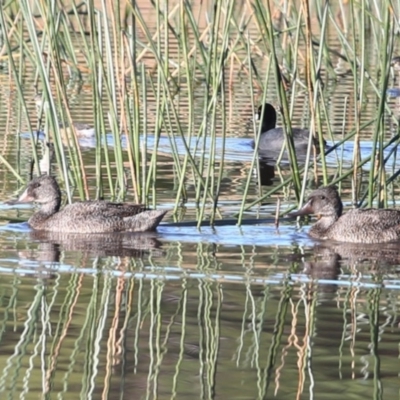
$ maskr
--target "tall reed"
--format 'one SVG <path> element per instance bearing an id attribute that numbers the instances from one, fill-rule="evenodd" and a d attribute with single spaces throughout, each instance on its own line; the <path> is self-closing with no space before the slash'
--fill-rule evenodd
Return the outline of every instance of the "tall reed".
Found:
<path id="1" fill-rule="evenodd" d="M 331 64 L 336 57 L 350 68 L 355 102 L 347 105 L 353 114 L 356 132 L 352 172 L 354 186 L 360 187 L 359 169 L 372 158 L 376 164 L 370 169 L 368 179 L 368 204 L 372 203 L 376 192 L 380 194 L 380 206 L 385 204 L 386 183 L 395 178 L 386 176 L 387 157 L 383 156 L 385 112 L 389 111 L 385 94 L 389 84 L 389 67 L 394 45 L 393 13 L 388 2 L 379 10 L 374 3 L 339 3 L 342 17 L 338 18 L 336 6 L 330 3 L 316 4 L 313 9 L 306 0 L 297 3 L 265 2 L 255 0 L 251 3 L 239 4 L 226 0 L 214 3 L 210 6 L 171 1 L 151 3 L 154 25 L 144 17 L 144 10 L 138 2 L 121 3 L 89 0 L 85 5 L 53 3 L 23 0 L 19 3 L 10 1 L 1 10 L 1 22 L 6 51 L 11 55 L 16 49 L 26 56 L 23 62 L 34 65 L 43 99 L 47 105 L 43 109 L 47 139 L 54 143 L 57 168 L 62 174 L 70 202 L 75 186 L 81 198 L 89 198 L 88 168 L 75 129 L 66 144 L 62 137 L 59 124 L 72 126 L 73 118 L 72 106 L 68 93 L 68 81 L 88 79 L 92 94 L 92 109 L 96 133 L 95 162 L 95 196 L 121 199 L 131 192 L 136 201 L 156 204 L 159 163 L 159 143 L 161 135 L 168 137 L 175 178 L 174 211 L 178 210 L 182 202 L 194 200 L 198 222 L 208 218 L 211 223 L 222 214 L 220 208 L 226 161 L 226 137 L 229 124 L 228 104 L 233 92 L 227 68 L 247 69 L 241 82 L 247 89 L 244 98 L 253 110 L 261 98 L 263 102 L 276 98 L 282 109 L 282 118 L 291 176 L 283 182 L 294 189 L 298 203 L 309 185 L 347 179 L 349 170 L 331 175 L 324 153 L 317 157 L 312 153 L 312 136 L 317 137 L 322 148 L 324 131 L 333 131 L 330 119 L 331 106 L 323 79 L 330 82 L 335 71 Z M 305 167 L 300 164 L 295 151 L 291 123 L 298 96 L 306 97 L 310 118 L 310 138 Z M 378 100 L 378 113 L 374 130 L 371 157 L 361 157 L 358 145 L 364 128 L 362 114 L 367 90 L 372 91 Z M 242 189 L 243 199 L 236 204 L 241 208 L 239 222 L 248 206 L 266 198 L 259 186 L 257 197 L 251 172 L 258 161 L 255 152 Z M 380 57 L 380 75 L 376 76 L 368 70 L 365 48 L 369 29 L 374 43 L 382 43 Z M 21 88 L 23 78 L 14 59 L 10 57 L 9 62 L 17 84 L 18 97 L 24 113 L 29 115 Z M 328 33 L 337 35 L 340 52 L 328 46 Z M 32 135 L 33 158 L 37 169 L 36 138 Z M 82 17 L 81 7 L 86 7 L 87 23 Z M 149 149 L 149 137 L 154 136 L 154 145 Z M 269 61 L 260 68 L 259 62 L 265 59 Z M 78 48 L 84 53 L 84 58 L 78 55 Z M 22 31 L 29 40 L 22 41 Z"/>

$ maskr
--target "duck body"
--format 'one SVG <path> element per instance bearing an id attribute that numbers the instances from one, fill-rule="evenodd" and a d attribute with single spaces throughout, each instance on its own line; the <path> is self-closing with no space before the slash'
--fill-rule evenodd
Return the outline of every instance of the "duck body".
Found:
<path id="1" fill-rule="evenodd" d="M 154 230 L 161 221 L 167 211 L 163 210 L 148 210 L 142 205 L 101 201 L 89 201 L 77 202 L 66 206 L 60 210 L 61 200 L 61 192 L 55 179 L 48 175 L 43 175 L 32 180 L 16 203 L 36 202 L 41 205 L 40 209 L 27 221 L 32 229 L 37 230 L 71 233 L 99 233 L 122 232 L 141 232 Z"/>
<path id="2" fill-rule="evenodd" d="M 379 243 L 400 240 L 400 210 L 390 209 L 353 209 L 342 215 L 343 206 L 336 188 L 332 186 L 326 186 L 312 192 L 308 199 L 306 204 L 298 211 L 290 214 L 292 216 L 297 216 L 313 214 L 318 215 L 318 221 L 309 229 L 309 235 L 314 238 L 322 240 L 332 240 L 351 243 Z"/>
<path id="3" fill-rule="evenodd" d="M 73 122 L 72 125 L 75 132 L 78 138 L 95 138 L 95 131 L 94 127 L 88 124 L 81 122 Z M 61 134 L 62 138 L 67 138 L 72 137 L 73 134 L 71 126 L 65 126 L 59 121 L 59 127 Z M 43 100 L 42 94 L 36 94 L 34 98 L 37 110 L 39 110 L 43 107 L 48 109 L 49 105 L 48 102 Z"/>
<path id="4" fill-rule="evenodd" d="M 267 103 L 265 105 L 258 108 L 258 118 L 261 122 L 261 129 L 260 138 L 258 144 L 258 149 L 262 151 L 276 152 L 280 152 L 285 142 L 285 133 L 283 128 L 276 127 L 276 123 L 277 117 L 275 108 L 271 104 Z M 293 141 L 296 152 L 305 152 L 308 147 L 310 133 L 308 129 L 292 128 Z M 312 141 L 314 145 L 319 146 L 318 142 L 314 137 Z M 251 144 L 255 147 L 255 141 Z"/>
<path id="5" fill-rule="evenodd" d="M 277 152 L 281 151 L 283 145 L 285 141 L 285 133 L 283 128 L 275 128 L 270 130 L 269 130 L 262 133 L 259 142 L 258 149 L 262 151 L 273 151 Z M 308 149 L 309 131 L 304 129 L 296 128 L 292 128 L 294 147 L 296 152 L 304 152 Z M 315 143 L 314 139 L 312 143 Z"/>
<path id="6" fill-rule="evenodd" d="M 95 128 L 90 125 L 85 123 L 79 122 L 75 122 L 72 124 L 78 138 L 94 138 L 95 136 Z M 62 138 L 63 137 L 72 137 L 73 133 L 71 127 L 68 126 L 64 128 L 62 124 L 60 124 L 60 129 Z"/>

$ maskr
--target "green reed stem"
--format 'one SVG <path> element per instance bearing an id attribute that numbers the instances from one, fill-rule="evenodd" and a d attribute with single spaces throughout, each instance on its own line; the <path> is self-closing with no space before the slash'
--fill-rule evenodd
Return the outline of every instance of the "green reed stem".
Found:
<path id="1" fill-rule="evenodd" d="M 327 183 L 327 174 L 324 147 L 324 140 L 322 132 L 321 113 L 319 103 L 319 97 L 323 98 L 322 94 L 319 96 L 321 85 L 320 71 L 322 67 L 323 46 L 320 45 L 317 62 L 314 61 L 314 51 L 312 37 L 312 30 L 309 7 L 307 2 L 303 0 L 303 8 L 306 30 L 305 34 L 306 40 L 306 52 L 307 50 L 306 60 L 307 80 L 308 94 L 311 116 L 310 131 L 308 147 L 306 156 L 301 195 L 301 199 L 298 205 L 301 205 L 304 197 L 309 169 L 311 155 L 311 151 L 313 147 L 313 138 L 318 134 L 319 147 L 322 149 L 320 156 L 320 160 L 322 160 L 323 178 L 325 186 Z M 326 29 L 327 11 L 328 7 L 325 5 L 321 24 L 320 28 L 321 34 L 320 42 L 323 43 Z"/>
<path id="2" fill-rule="evenodd" d="M 246 184 L 244 189 L 243 198 L 238 215 L 238 225 L 240 226 L 243 219 L 244 213 L 247 208 L 245 204 L 250 187 L 251 182 L 253 177 L 252 172 L 256 166 L 259 175 L 260 171 L 259 166 L 258 150 L 259 142 L 261 136 L 261 132 L 262 124 L 259 124 L 258 129 L 255 125 L 255 121 L 253 117 L 253 129 L 255 133 L 254 144 L 254 151 L 247 178 Z M 261 104 L 265 104 L 267 90 L 269 78 L 270 78 L 271 62 L 268 65 L 265 77 L 264 86 L 263 98 L 262 99 Z M 253 115 L 255 115 L 256 108 L 254 104 L 254 100 L 253 85 L 250 84 L 250 90 L 251 96 Z M 249 63 L 251 63 L 250 46 L 248 44 L 247 51 Z M 252 69 L 250 66 L 249 71 L 249 80 L 251 84 L 252 81 Z M 261 195 L 261 186 L 259 182 L 259 189 Z M 260 121 L 262 121 L 263 115 L 260 115 Z M 257 178 L 260 182 L 260 177 Z"/>
<path id="3" fill-rule="evenodd" d="M 202 120 L 197 136 L 196 146 L 194 151 L 197 151 L 197 144 L 202 140 L 201 156 L 199 162 L 199 171 L 204 171 L 206 160 L 206 149 L 207 141 L 206 139 L 208 130 L 210 106 L 209 100 L 211 96 L 210 93 L 211 89 L 212 75 L 213 51 L 213 45 L 216 39 L 215 34 L 215 12 L 214 17 L 207 27 L 209 34 L 209 43 L 205 70 L 206 72 L 204 78 L 205 78 L 206 86 L 204 92 L 204 100 Z M 202 189 L 200 185 L 196 185 L 195 199 L 196 205 L 200 204 L 201 191 Z M 197 215 L 197 222 L 201 221 L 201 216 Z M 203 211 L 198 211 L 202 214 L 204 211 L 203 207 Z M 203 190 L 209 187 L 207 186 Z"/>
<path id="4" fill-rule="evenodd" d="M 188 123 L 187 142 L 191 144 L 192 138 L 192 132 L 194 128 L 194 101 L 193 90 L 194 76 L 192 73 L 192 65 L 189 54 L 189 48 L 188 27 L 185 21 L 185 15 L 189 21 L 193 21 L 193 17 L 190 6 L 187 2 L 183 2 L 180 6 L 180 24 L 181 38 L 180 45 L 183 51 L 184 69 L 186 76 L 188 94 L 187 92 L 188 104 Z M 185 177 L 185 172 L 187 168 L 190 154 L 186 153 L 183 160 L 182 169 L 183 173 L 180 172 L 179 183 L 175 200 L 174 215 L 177 211 L 179 202 L 182 197 L 186 198 L 186 193 L 184 189 Z M 198 33 L 196 30 L 195 37 L 197 48 L 200 48 L 198 40 Z M 196 58 L 197 50 L 194 55 Z"/>
<path id="5" fill-rule="evenodd" d="M 294 147 L 293 136 L 287 99 L 285 89 L 280 70 L 276 48 L 275 44 L 274 31 L 269 3 L 265 7 L 261 4 L 260 0 L 256 0 L 256 17 L 262 32 L 266 33 L 267 44 L 271 51 L 271 59 L 275 80 L 277 87 L 277 93 L 279 101 L 282 107 L 282 116 L 283 128 L 285 135 L 285 142 L 288 153 L 289 161 L 296 197 L 299 202 L 300 198 L 300 194 L 301 184 L 298 164 Z"/>
<path id="6" fill-rule="evenodd" d="M 312 64 L 312 77 L 314 90 L 313 107 L 315 114 L 319 146 L 322 149 L 320 159 L 322 166 L 323 181 L 325 186 L 328 182 L 328 175 L 326 162 L 322 122 L 321 103 L 323 100 L 323 94 L 321 80 L 321 72 L 323 68 L 323 58 L 325 47 L 320 45 L 316 65 Z M 323 12 L 322 19 L 320 43 L 326 43 L 327 23 L 328 10 L 329 6 L 326 2 Z M 311 44 L 310 53 L 313 53 L 313 45 L 311 39 L 310 46 Z M 325 121 L 329 126 L 329 119 L 325 114 Z M 309 150 L 311 150 L 311 146 L 309 143 Z M 312 39 L 311 34 L 310 37 Z"/>
<path id="7" fill-rule="evenodd" d="M 369 182 L 368 186 L 369 190 L 368 197 L 368 206 L 372 206 L 373 199 L 375 175 L 382 177 L 377 180 L 377 191 L 380 195 L 384 190 L 384 180 L 383 178 L 385 174 L 384 167 L 383 151 L 384 147 L 384 113 L 386 101 L 386 96 L 382 95 L 379 100 L 376 127 L 372 140 L 373 144 L 371 159 L 376 161 L 378 165 L 376 169 L 372 165 L 369 174 Z M 389 10 L 386 8 L 385 22 L 384 27 L 384 37 L 381 54 L 381 88 L 380 93 L 386 93 L 388 87 L 390 68 L 390 61 L 393 48 L 392 31 L 391 29 L 392 23 Z M 379 195 L 378 207 L 382 207 L 384 203 L 382 197 Z"/>
<path id="8" fill-rule="evenodd" d="M 210 138 L 208 160 L 206 175 L 206 187 L 210 187 L 210 191 L 214 191 L 214 199 L 213 206 L 210 217 L 210 223 L 212 224 L 215 218 L 215 213 L 219 196 L 218 189 L 220 187 L 215 185 L 216 143 L 216 120 L 218 104 L 218 93 L 224 90 L 223 80 L 224 76 L 223 73 L 228 47 L 228 33 L 229 23 L 232 13 L 232 9 L 233 2 L 230 2 L 230 6 L 227 10 L 226 14 L 223 14 L 222 7 L 222 2 L 219 2 L 214 9 L 214 16 L 212 30 L 212 43 L 210 56 L 211 88 L 210 87 L 211 95 L 210 102 L 208 106 L 212 105 L 212 112 L 209 121 L 209 127 L 206 123 L 205 128 L 210 132 Z M 205 211 L 207 192 L 203 191 L 203 197 L 202 206 L 200 210 L 198 221 L 200 226 Z M 219 26 L 223 17 L 223 30 L 221 44 L 219 40 Z M 225 142 L 225 131 L 223 131 L 222 141 Z M 223 154 L 220 163 L 220 168 L 222 168 L 223 162 Z M 223 101 L 220 108 L 225 109 Z"/>
<path id="9" fill-rule="evenodd" d="M 229 46 L 228 46 L 230 35 L 229 37 L 229 32 L 232 18 L 234 2 L 228 2 L 229 7 L 225 10 L 224 17 L 224 25 L 221 39 L 222 43 L 219 52 L 220 56 L 217 67 L 217 73 L 218 87 L 216 84 L 216 90 L 214 96 L 217 97 L 220 91 L 222 133 L 222 137 L 220 137 L 221 142 L 222 142 L 218 168 L 217 180 L 215 183 L 215 177 L 213 174 L 212 186 L 214 189 L 214 202 L 210 218 L 211 224 L 215 219 L 220 193 L 222 180 L 224 173 L 225 150 L 226 136 L 226 100 L 225 93 L 226 89 L 225 84 L 225 64 L 228 57 Z M 216 144 L 214 144 L 213 154 L 210 162 L 216 165 Z M 214 143 L 216 138 L 214 136 Z M 216 129 L 212 130 L 215 132 Z"/>
<path id="10" fill-rule="evenodd" d="M 358 76 L 359 77 L 356 59 L 355 57 L 351 65 L 354 78 L 353 84 L 354 88 L 354 93 L 359 93 L 357 103 L 355 109 L 355 116 L 356 134 L 354 138 L 353 164 L 356 165 L 359 163 L 361 157 L 360 150 L 360 120 L 363 101 L 363 93 L 361 90 L 363 86 L 361 82 L 364 82 L 364 72 L 360 73 L 360 89 Z M 360 32 L 361 48 L 361 71 L 363 71 L 365 67 L 365 54 L 363 50 L 365 45 L 364 31 L 362 28 Z M 357 201 L 357 195 L 358 191 L 357 184 L 357 176 L 358 168 L 354 168 L 353 180 L 354 194 L 353 201 Z M 353 48 L 356 49 L 356 39 L 357 37 L 354 22 L 351 25 L 353 29 L 352 33 L 353 39 Z M 353 21 L 355 12 L 354 9 L 354 3 L 350 3 L 350 20 Z M 365 22 L 365 11 L 363 8 L 361 18 L 363 26 Z M 364 8 L 364 3 L 361 7 Z"/>
<path id="11" fill-rule="evenodd" d="M 3 11 L 3 7 L 0 7 L 0 23 L 3 33 L 4 44 L 6 48 L 7 53 L 9 56 L 8 62 L 9 61 L 10 68 L 15 78 L 15 82 L 17 90 L 19 100 L 19 104 L 22 104 L 24 114 L 29 116 L 27 109 L 26 103 L 23 94 L 22 86 L 21 85 L 18 72 L 13 58 L 13 54 L 11 49 L 11 45 L 9 39 L 9 34 L 7 30 L 7 26 L 5 20 L 5 16 Z M 32 145 L 32 152 L 35 166 L 39 175 L 40 169 L 39 162 L 36 145 L 36 141 L 29 118 L 27 118 L 28 122 L 28 126 Z M 0 161 L 16 176 L 18 180 L 23 182 L 22 178 L 12 166 L 1 156 Z"/>
<path id="12" fill-rule="evenodd" d="M 138 81 L 139 72 L 136 61 L 137 53 L 135 36 L 136 22 L 135 15 L 130 16 L 131 25 L 127 27 L 128 32 L 123 39 L 126 43 L 126 51 L 129 61 L 129 75 L 131 82 L 132 96 L 128 96 L 129 90 L 127 83 L 122 83 L 124 110 L 127 116 L 127 124 L 123 130 L 126 138 L 127 144 L 129 164 L 134 192 L 135 201 L 138 203 L 143 189 L 147 193 L 146 185 L 147 147 L 147 117 L 146 98 L 145 94 L 147 89 L 145 77 L 144 64 L 140 71 L 142 83 L 144 111 L 143 116 L 143 124 L 141 124 L 140 115 L 140 87 Z M 144 129 L 144 151 L 142 162 L 142 180 L 140 180 L 140 169 L 141 153 L 140 136 L 141 128 Z M 121 67 L 124 72 L 124 56 L 121 59 Z M 124 78 L 124 73 L 121 78 Z"/>
<path id="13" fill-rule="evenodd" d="M 88 5 L 89 38 L 87 39 L 82 25 L 80 25 L 81 36 L 84 38 L 85 48 L 89 70 L 91 71 L 91 89 L 93 93 L 93 106 L 95 137 L 96 142 L 95 151 L 95 177 L 96 199 L 103 197 L 102 161 L 102 147 L 104 150 L 105 163 L 109 185 L 112 197 L 114 197 L 110 166 L 108 155 L 107 140 L 104 127 L 104 116 L 101 99 L 102 99 L 102 72 L 98 65 L 99 49 L 102 45 L 102 34 L 98 32 L 99 22 L 98 24 L 99 17 L 94 8 L 93 0 L 89 0 Z"/>
<path id="14" fill-rule="evenodd" d="M 196 182 L 208 192 L 208 196 L 213 202 L 213 196 L 209 189 L 205 186 L 205 182 L 196 164 L 193 157 L 190 153 L 189 145 L 183 134 L 183 132 L 176 107 L 174 108 L 172 90 L 171 92 L 170 83 L 172 87 L 176 88 L 175 82 L 168 72 L 167 76 L 163 69 L 157 68 L 160 73 L 160 80 L 163 84 L 163 88 L 166 92 L 167 97 L 178 132 L 181 138 L 186 151 L 189 156 L 189 161 L 192 167 L 196 177 Z M 139 10 L 132 8 L 132 11 L 135 15 L 137 21 L 145 35 L 148 41 L 149 47 L 157 61 L 157 65 L 163 65 L 163 62 L 151 37 L 147 27 Z M 159 103 L 157 103 L 157 112 L 159 107 Z"/>
<path id="15" fill-rule="evenodd" d="M 117 111 L 116 107 L 118 100 L 116 82 L 121 80 L 118 74 L 119 70 L 119 66 L 115 61 L 113 56 L 117 57 L 118 48 L 114 48 L 117 44 L 117 38 L 118 34 L 115 30 L 116 24 L 110 25 L 108 11 L 112 7 L 110 3 L 107 4 L 111 7 L 107 7 L 105 0 L 102 0 L 102 22 L 104 38 L 105 59 L 106 63 L 105 64 L 106 69 L 104 72 L 106 79 L 103 83 L 109 102 L 109 109 L 108 118 L 112 133 L 114 145 L 114 150 L 115 164 L 117 175 L 115 182 L 118 183 L 119 191 L 119 198 L 124 197 L 126 188 L 125 186 L 123 160 L 119 126 L 117 118 Z M 115 18 L 115 16 L 111 11 L 114 21 L 120 17 Z"/>
<path id="16" fill-rule="evenodd" d="M 147 185 L 147 179 L 151 176 L 151 168 L 156 172 L 157 160 L 157 150 L 159 138 L 158 131 L 155 132 L 154 139 L 154 144 L 153 146 L 154 150 L 150 162 L 149 168 L 147 171 L 147 153 L 148 149 L 147 145 L 148 137 L 148 114 L 147 92 L 146 74 L 144 65 L 142 63 L 141 69 L 143 116 L 143 121 L 140 125 L 139 93 L 135 94 L 137 101 L 134 102 L 134 110 L 133 115 L 135 115 L 138 120 L 135 124 L 134 137 L 136 147 L 134 150 L 134 157 L 140 157 L 140 153 L 142 153 L 142 187 L 145 194 L 149 193 L 150 189 Z M 140 145 L 140 127 L 142 127 L 143 137 L 143 145 L 141 148 Z M 153 196 L 153 206 L 155 206 L 155 196 Z M 153 178 L 153 187 L 155 191 L 155 181 Z"/>
<path id="17" fill-rule="evenodd" d="M 345 56 L 343 56 L 339 53 L 336 55 L 339 55 L 352 66 L 354 62 L 360 72 L 364 74 L 364 78 L 367 80 L 379 100 L 382 96 L 386 97 L 386 92 L 382 93 L 380 88 L 372 78 L 367 69 L 361 70 L 361 66 L 362 64 L 356 55 L 352 47 L 343 33 L 342 29 L 338 25 L 335 17 L 332 13 L 332 9 L 329 9 L 330 21 L 335 28 L 335 32 L 338 36 L 338 38 L 341 43 L 343 51 L 345 51 Z M 398 126 L 398 121 L 391 112 L 392 118 L 393 122 Z M 390 109 L 388 104 L 386 104 L 386 110 L 391 113 Z M 382 45 L 378 40 L 379 45 L 375 47 L 381 47 Z"/>
<path id="18" fill-rule="evenodd" d="M 28 31 L 33 47 L 36 58 L 36 64 L 44 86 L 44 90 L 49 107 L 47 109 L 51 126 L 56 131 L 56 138 L 57 136 L 58 128 L 56 108 L 51 93 L 51 88 L 48 70 L 44 64 L 41 50 L 36 33 L 34 23 L 34 17 L 31 10 L 29 1 L 23 0 L 21 3 L 21 8 Z M 61 162 L 61 170 L 63 171 L 64 179 L 66 186 L 68 201 L 71 202 L 72 198 L 68 181 L 67 166 L 66 158 L 64 152 L 60 151 L 61 145 L 56 142 L 55 145 L 57 160 Z M 49 38 L 50 36 L 49 32 L 54 32 L 54 26 L 52 20 L 50 23 L 45 25 L 45 29 Z M 46 15 L 43 11 L 41 8 L 42 15 Z M 50 62 L 50 57 L 48 57 L 48 62 Z"/>

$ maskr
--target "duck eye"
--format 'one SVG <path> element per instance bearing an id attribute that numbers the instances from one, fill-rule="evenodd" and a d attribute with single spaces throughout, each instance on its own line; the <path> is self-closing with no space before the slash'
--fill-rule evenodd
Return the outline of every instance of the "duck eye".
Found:
<path id="1" fill-rule="evenodd" d="M 41 186 L 40 182 L 36 182 L 33 186 L 34 190 L 35 189 Z"/>
<path id="2" fill-rule="evenodd" d="M 321 195 L 320 198 L 321 200 L 325 200 L 325 196 L 323 195 Z"/>

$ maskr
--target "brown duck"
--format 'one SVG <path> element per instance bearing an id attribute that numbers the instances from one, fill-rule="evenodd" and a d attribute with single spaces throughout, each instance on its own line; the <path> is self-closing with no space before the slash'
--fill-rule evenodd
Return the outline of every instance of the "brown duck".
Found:
<path id="1" fill-rule="evenodd" d="M 312 192 L 308 198 L 307 202 L 299 211 L 288 214 L 291 216 L 299 216 L 311 214 L 317 215 L 318 221 L 309 229 L 309 235 L 314 238 L 324 240 L 334 240 L 343 242 L 360 243 L 376 243 L 400 240 L 400 210 L 388 209 L 353 209 L 342 215 L 343 206 L 337 190 L 334 186 L 326 186 L 318 189 Z"/>
<path id="2" fill-rule="evenodd" d="M 148 210 L 142 205 L 101 201 L 86 201 L 69 204 L 60 210 L 61 200 L 61 192 L 58 183 L 52 176 L 43 175 L 30 181 L 25 190 L 15 203 L 35 202 L 40 204 L 40 209 L 31 216 L 27 223 L 34 229 L 38 230 L 58 232 L 81 233 L 133 232 L 141 232 L 154 230 L 159 224 L 167 211 L 163 210 Z"/>

